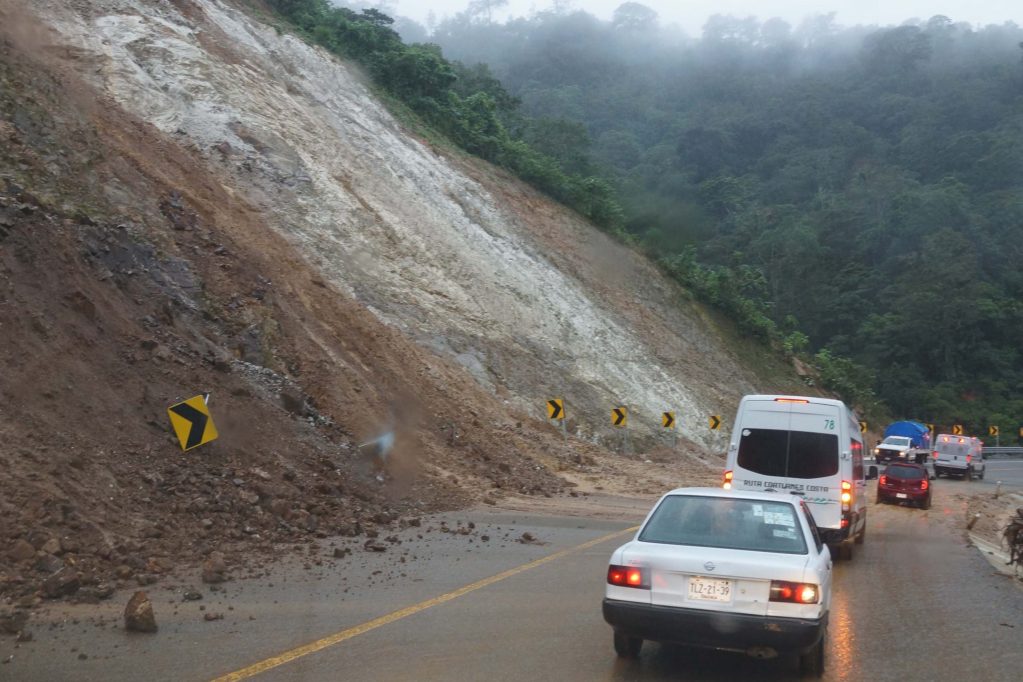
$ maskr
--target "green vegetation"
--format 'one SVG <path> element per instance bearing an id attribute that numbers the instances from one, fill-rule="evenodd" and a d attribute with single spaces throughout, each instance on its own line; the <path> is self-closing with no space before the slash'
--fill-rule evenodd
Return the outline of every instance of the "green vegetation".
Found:
<path id="1" fill-rule="evenodd" d="M 546 11 L 502 24 L 489 21 L 484 1 L 437 26 L 432 38 L 457 60 L 486 63 L 530 116 L 581 122 L 573 155 L 587 139 L 597 161 L 612 169 L 625 210 L 625 230 L 676 278 L 703 299 L 726 311 L 748 335 L 767 340 L 815 365 L 825 385 L 866 409 L 879 397 L 895 415 L 943 424 L 964 423 L 976 434 L 997 415 L 1023 424 L 1023 75 L 1023 29 L 1013 24 L 975 28 L 940 16 L 891 28 L 838 28 L 830 15 L 811 19 L 795 29 L 782 21 L 711 17 L 698 40 L 661 27 L 655 13 L 634 1 L 623 4 L 607 22 L 580 11 Z"/>
<path id="2" fill-rule="evenodd" d="M 375 9 L 356 11 L 331 5 L 327 0 L 267 0 L 267 4 L 314 42 L 334 53 L 363 65 L 378 86 L 416 113 L 426 124 L 441 132 L 460 148 L 504 168 L 603 227 L 617 233 L 623 225 L 623 212 L 610 182 L 600 176 L 585 151 L 585 131 L 580 125 L 557 120 L 529 119 L 518 112 L 520 101 L 509 95 L 498 80 L 492 77 L 485 66 L 468 67 L 445 59 L 438 46 L 431 44 L 405 44 L 392 27 L 393 19 Z M 558 157 L 537 150 L 541 149 L 558 150 Z"/>

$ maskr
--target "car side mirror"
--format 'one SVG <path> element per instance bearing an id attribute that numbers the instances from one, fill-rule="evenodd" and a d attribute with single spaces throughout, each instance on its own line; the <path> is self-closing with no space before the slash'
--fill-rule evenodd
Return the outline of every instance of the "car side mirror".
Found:
<path id="1" fill-rule="evenodd" d="M 873 480 L 878 478 L 878 467 L 875 465 L 870 465 L 867 470 L 866 480 Z"/>

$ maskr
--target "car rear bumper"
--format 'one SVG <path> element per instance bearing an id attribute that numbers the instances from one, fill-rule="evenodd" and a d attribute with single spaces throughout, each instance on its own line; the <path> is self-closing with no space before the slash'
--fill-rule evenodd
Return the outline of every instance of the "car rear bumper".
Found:
<path id="1" fill-rule="evenodd" d="M 661 606 L 615 600 L 605 598 L 603 602 L 604 620 L 615 629 L 629 636 L 656 641 L 743 652 L 755 648 L 766 647 L 781 652 L 806 652 L 819 641 L 826 626 L 826 619 L 804 619 L 761 616 Z"/>
<path id="2" fill-rule="evenodd" d="M 929 490 L 907 490 L 880 488 L 878 490 L 878 496 L 888 499 L 904 499 L 912 501 L 920 501 L 926 499 L 929 495 Z M 905 497 L 899 497 L 899 495 L 905 495 Z"/>

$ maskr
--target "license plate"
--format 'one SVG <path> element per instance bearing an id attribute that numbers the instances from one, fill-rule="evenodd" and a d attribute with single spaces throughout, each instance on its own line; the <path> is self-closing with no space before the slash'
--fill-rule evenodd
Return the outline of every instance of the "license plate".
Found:
<path id="1" fill-rule="evenodd" d="M 687 598 L 691 600 L 699 600 L 721 602 L 732 602 L 733 586 L 731 580 L 709 578 L 698 576 L 689 577 Z"/>
<path id="2" fill-rule="evenodd" d="M 905 499 L 907 498 L 907 494 L 905 493 L 896 493 L 896 497 L 898 498 Z"/>

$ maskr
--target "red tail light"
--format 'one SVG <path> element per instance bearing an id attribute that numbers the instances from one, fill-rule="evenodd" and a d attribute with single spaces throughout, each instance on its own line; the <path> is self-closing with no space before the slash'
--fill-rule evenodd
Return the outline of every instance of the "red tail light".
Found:
<path id="1" fill-rule="evenodd" d="M 785 602 L 807 604 L 817 603 L 820 597 L 818 586 L 814 584 L 798 583 L 783 581 L 771 581 L 769 601 L 776 602 Z"/>
<path id="2" fill-rule="evenodd" d="M 920 489 L 923 490 L 927 490 L 929 486 L 929 481 L 926 479 L 924 479 L 920 481 Z"/>
<path id="3" fill-rule="evenodd" d="M 723 479 L 723 483 L 722 487 L 725 489 L 732 489 L 733 471 L 729 470 L 724 472 Z"/>
<path id="4" fill-rule="evenodd" d="M 933 458 L 936 460 L 939 454 L 937 450 L 934 450 L 933 453 Z"/>
<path id="5" fill-rule="evenodd" d="M 971 462 L 972 456 L 968 454 L 966 456 L 966 462 L 969 463 Z"/>
<path id="6" fill-rule="evenodd" d="M 879 485 L 884 487 L 887 483 L 887 476 L 882 474 L 879 478 Z"/>
<path id="7" fill-rule="evenodd" d="M 610 565 L 608 569 L 607 580 L 608 584 L 624 587 L 629 587 L 643 589 L 650 589 L 649 569 L 640 567 L 633 567 L 614 565 Z"/>

